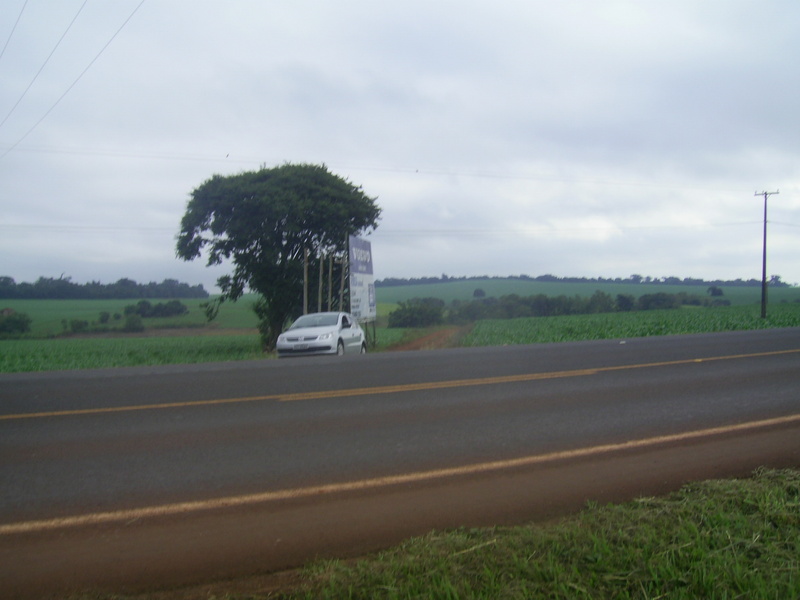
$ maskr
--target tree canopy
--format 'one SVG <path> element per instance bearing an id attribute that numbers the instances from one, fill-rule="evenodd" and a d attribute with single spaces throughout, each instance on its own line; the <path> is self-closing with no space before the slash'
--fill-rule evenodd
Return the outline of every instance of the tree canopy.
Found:
<path id="1" fill-rule="evenodd" d="M 312 255 L 343 254 L 346 250 L 348 236 L 376 228 L 380 213 L 375 198 L 367 196 L 361 188 L 330 172 L 325 165 L 301 164 L 285 164 L 278 167 L 261 169 L 229 176 L 214 175 L 193 191 L 182 220 L 177 243 L 177 256 L 185 260 L 194 260 L 206 253 L 209 267 L 229 260 L 233 266 L 232 274 L 220 277 L 217 283 L 222 293 L 218 301 L 237 300 L 248 288 L 262 297 L 255 309 L 261 320 L 262 340 L 266 349 L 271 350 L 283 325 L 302 301 L 304 253 L 308 250 Z"/>

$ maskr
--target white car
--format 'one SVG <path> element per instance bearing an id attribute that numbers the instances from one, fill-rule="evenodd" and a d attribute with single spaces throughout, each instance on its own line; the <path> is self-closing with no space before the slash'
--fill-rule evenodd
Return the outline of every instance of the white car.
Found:
<path id="1" fill-rule="evenodd" d="M 279 357 L 303 355 L 314 355 L 325 354 L 340 355 L 354 353 L 366 353 L 367 346 L 365 333 L 353 316 L 348 313 L 338 312 L 310 313 L 300 317 L 283 333 L 278 338 L 276 347 Z"/>

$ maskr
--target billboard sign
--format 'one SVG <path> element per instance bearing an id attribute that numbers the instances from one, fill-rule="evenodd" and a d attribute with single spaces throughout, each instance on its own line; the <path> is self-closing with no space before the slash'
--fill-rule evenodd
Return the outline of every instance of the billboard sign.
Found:
<path id="1" fill-rule="evenodd" d="M 375 320 L 377 313 L 371 247 L 370 242 L 354 236 L 349 236 L 349 243 L 350 299 L 351 312 L 355 318 L 360 321 Z"/>

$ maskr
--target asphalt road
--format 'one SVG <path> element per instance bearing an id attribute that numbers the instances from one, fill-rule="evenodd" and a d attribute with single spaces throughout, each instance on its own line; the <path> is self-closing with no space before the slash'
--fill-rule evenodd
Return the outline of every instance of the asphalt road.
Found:
<path id="1" fill-rule="evenodd" d="M 433 528 L 514 523 L 553 517 L 579 509 L 587 500 L 614 501 L 671 490 L 692 479 L 745 475 L 758 466 L 800 466 L 800 328 L 779 330 L 557 344 L 163 367 L 0 375 L 0 584 L 6 597 L 34 597 L 88 587 L 126 591 L 228 577 L 295 566 L 316 556 L 351 555 L 384 546 Z"/>

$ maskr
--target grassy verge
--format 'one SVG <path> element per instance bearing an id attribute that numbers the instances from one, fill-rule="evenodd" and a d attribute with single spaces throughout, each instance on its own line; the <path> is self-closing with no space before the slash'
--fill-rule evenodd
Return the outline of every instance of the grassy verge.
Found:
<path id="1" fill-rule="evenodd" d="M 511 528 L 467 529 L 444 533 L 432 533 L 371 557 L 349 563 L 334 561 L 316 563 L 305 570 L 301 587 L 282 596 L 286 598 L 446 598 L 450 599 L 545 598 L 551 599 L 740 598 L 800 598 L 800 470 L 761 470 L 748 480 L 721 480 L 692 484 L 665 498 L 642 498 L 623 505 L 591 506 L 576 516 L 555 524 Z"/>
<path id="2" fill-rule="evenodd" d="M 589 505 L 580 514 L 554 523 L 435 532 L 409 540 L 397 547 L 352 561 L 322 561 L 311 564 L 277 590 L 228 592 L 212 596 L 220 600 L 313 599 L 528 599 L 671 599 L 787 599 L 800 597 L 800 470 L 762 470 L 747 479 L 710 481 L 691 484 L 668 496 L 641 498 L 621 505 Z M 94 600 L 122 597 L 91 595 Z M 193 597 L 176 590 L 175 598 Z"/>

